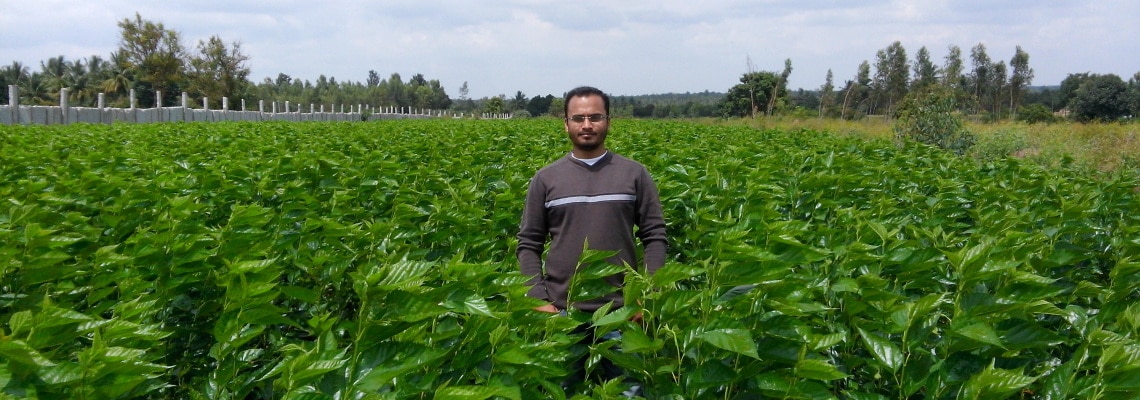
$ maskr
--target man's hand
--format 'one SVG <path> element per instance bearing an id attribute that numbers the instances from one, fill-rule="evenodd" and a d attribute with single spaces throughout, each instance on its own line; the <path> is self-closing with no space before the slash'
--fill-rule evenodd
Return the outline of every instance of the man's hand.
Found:
<path id="1" fill-rule="evenodd" d="M 545 304 L 547 305 L 540 306 L 535 308 L 536 311 L 558 314 L 560 310 L 552 304 Z"/>

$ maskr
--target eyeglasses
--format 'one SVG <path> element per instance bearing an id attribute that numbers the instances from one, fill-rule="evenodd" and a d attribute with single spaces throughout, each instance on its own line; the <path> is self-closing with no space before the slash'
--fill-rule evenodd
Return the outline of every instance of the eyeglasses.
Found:
<path id="1" fill-rule="evenodd" d="M 592 114 L 588 115 L 573 115 L 565 119 L 577 123 L 581 123 L 587 120 L 594 123 L 600 122 L 604 120 L 608 120 L 611 116 L 600 114 Z"/>

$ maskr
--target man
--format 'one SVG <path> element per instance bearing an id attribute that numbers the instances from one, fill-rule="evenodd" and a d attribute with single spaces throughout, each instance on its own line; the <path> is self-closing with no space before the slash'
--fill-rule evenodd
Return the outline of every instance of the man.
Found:
<path id="1" fill-rule="evenodd" d="M 578 87 L 566 93 L 564 107 L 565 117 L 564 126 L 572 145 L 570 153 L 539 170 L 530 182 L 518 237 L 517 255 L 522 273 L 531 277 L 528 295 L 548 302 L 535 310 L 560 314 L 571 307 L 590 313 L 610 302 L 615 309 L 624 305 L 620 289 L 624 275 L 608 276 L 607 281 L 616 287 L 612 293 L 593 299 L 568 299 L 568 290 L 584 245 L 593 250 L 618 251 L 607 261 L 617 265 L 643 266 L 648 273 L 653 273 L 665 263 L 667 244 L 664 219 L 657 189 L 645 167 L 634 161 L 608 151 L 605 144 L 610 124 L 609 96 L 594 87 Z M 621 338 L 619 332 L 594 332 L 584 326 L 579 332 L 589 331 L 585 341 L 576 346 L 575 353 L 584 357 L 588 344 Z M 619 378 L 624 374 L 604 358 L 601 365 L 604 380 Z M 562 384 L 564 389 L 583 381 L 581 366 L 576 364 L 574 374 Z M 633 226 L 637 227 L 636 235 L 644 248 L 644 264 L 637 263 Z M 640 386 L 632 382 L 626 396 L 632 396 L 640 392 Z M 544 264 L 542 256 L 548 237 L 551 243 Z"/>
<path id="2" fill-rule="evenodd" d="M 533 286 L 527 295 L 549 302 L 536 310 L 554 313 L 561 312 L 572 306 L 583 311 L 592 312 L 607 303 L 614 303 L 613 309 L 624 306 L 620 291 L 595 299 L 574 299 L 572 305 L 567 297 L 570 280 L 576 271 L 584 242 L 590 249 L 617 251 L 608 261 L 618 265 L 643 266 L 648 273 L 653 273 L 665 263 L 667 245 L 664 219 L 657 189 L 645 167 L 634 161 L 608 151 L 605 144 L 610 124 L 609 96 L 594 87 L 578 87 L 566 93 L 564 106 L 565 116 L 564 127 L 572 145 L 570 153 L 538 171 L 529 186 L 518 238 L 517 256 L 522 273 L 533 277 L 528 283 Z M 638 227 L 636 235 L 644 248 L 644 265 L 637 262 L 633 227 Z M 609 277 L 609 282 L 616 287 L 621 287 L 623 276 Z M 544 264 L 541 258 L 548 236 L 551 244 Z"/>

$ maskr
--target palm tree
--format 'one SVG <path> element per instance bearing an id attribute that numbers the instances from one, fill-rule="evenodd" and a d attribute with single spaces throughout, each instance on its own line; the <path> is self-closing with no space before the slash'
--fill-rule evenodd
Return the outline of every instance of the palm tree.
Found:
<path id="1" fill-rule="evenodd" d="M 94 105 L 96 101 L 98 93 L 102 90 L 100 87 L 105 78 L 106 73 L 105 68 L 107 64 L 100 56 L 91 56 L 85 62 L 81 61 L 74 64 L 69 72 L 71 76 L 73 87 L 70 97 L 78 105 Z"/>
<path id="2" fill-rule="evenodd" d="M 48 82 L 51 78 L 42 73 L 33 73 L 27 81 L 25 90 L 20 90 L 21 104 L 34 105 L 54 105 L 58 104 L 58 90 L 56 90 L 53 97 L 53 86 Z"/>
<path id="3" fill-rule="evenodd" d="M 47 61 L 41 62 L 41 77 L 42 81 L 37 86 L 41 86 L 35 90 L 41 90 L 46 89 L 46 95 L 53 97 L 58 101 L 60 90 L 70 86 L 68 73 L 69 67 L 63 56 L 49 58 Z M 37 97 L 45 93 L 36 93 Z"/>
<path id="4" fill-rule="evenodd" d="M 29 78 L 29 72 L 28 68 L 18 61 L 13 61 L 11 65 L 0 68 L 0 81 L 5 87 L 8 85 L 20 85 L 26 82 Z"/>
<path id="5" fill-rule="evenodd" d="M 111 58 L 104 70 L 104 77 L 99 86 L 107 96 L 109 105 L 115 99 L 120 100 L 125 99 L 133 83 L 132 67 L 125 52 L 121 50 L 112 53 Z"/>

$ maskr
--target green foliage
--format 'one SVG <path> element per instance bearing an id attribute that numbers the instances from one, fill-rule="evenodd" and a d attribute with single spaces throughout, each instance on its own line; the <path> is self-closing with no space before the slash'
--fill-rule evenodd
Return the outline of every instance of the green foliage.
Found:
<path id="1" fill-rule="evenodd" d="M 483 106 L 482 112 L 489 114 L 497 114 L 504 113 L 506 105 L 503 97 L 493 97 L 484 103 Z"/>
<path id="2" fill-rule="evenodd" d="M 513 120 L 412 120 L 377 123 L 251 123 L 36 126 L 0 126 L 0 275 L 0 396 L 28 398 L 583 398 L 612 398 L 621 382 L 592 382 L 564 393 L 559 385 L 578 354 L 594 365 L 603 358 L 625 368 L 655 398 L 1006 398 L 1033 393 L 1046 398 L 1133 398 L 1138 396 L 1140 263 L 1139 177 L 1129 172 L 1093 179 L 1088 171 L 1072 168 L 1048 172 L 1011 158 L 980 163 L 926 146 L 899 147 L 807 131 L 785 132 L 635 120 L 615 120 L 610 148 L 647 164 L 661 191 L 671 242 L 670 261 L 652 277 L 630 269 L 623 289 L 627 307 L 555 317 L 535 312 L 512 252 L 527 181 L 536 169 L 565 153 L 566 144 L 548 118 Z M 598 281 L 616 270 L 600 252 L 587 252 L 572 293 L 587 298 L 610 289 Z M 622 341 L 579 347 L 582 323 L 623 331 Z M 628 321 L 640 311 L 644 324 Z"/>
<path id="3" fill-rule="evenodd" d="M 769 103 L 776 97 L 776 101 L 786 100 L 787 94 L 782 88 L 780 75 L 776 73 L 767 71 L 745 73 L 740 79 L 740 83 L 729 89 L 719 106 L 724 117 L 748 117 L 764 113 Z"/>
<path id="4" fill-rule="evenodd" d="M 1074 119 L 1084 122 L 1093 121 L 1102 121 L 1106 122 L 1118 120 L 1131 114 L 1133 107 L 1133 99 L 1128 87 L 1119 76 L 1112 74 L 1105 75 L 1093 75 L 1084 80 L 1074 92 L 1068 104 Z"/>
<path id="5" fill-rule="evenodd" d="M 1057 121 L 1057 117 L 1052 112 L 1049 108 L 1042 104 L 1031 104 L 1022 107 L 1018 110 L 1016 119 L 1019 121 L 1032 124 L 1037 123 L 1052 123 Z"/>
<path id="6" fill-rule="evenodd" d="M 962 120 L 956 113 L 955 98 L 949 90 L 941 88 L 932 88 L 926 91 L 912 92 L 897 109 L 897 120 L 893 127 L 896 139 L 900 141 L 911 140 L 953 151 L 958 154 L 964 154 L 975 142 L 974 135 L 964 128 Z"/>
<path id="7" fill-rule="evenodd" d="M 990 133 L 985 138 L 979 137 L 976 144 L 970 148 L 968 153 L 972 156 L 980 160 L 987 161 L 994 161 L 1009 156 L 1030 146 L 1027 135 L 1024 131 L 1017 129 L 1002 129 Z"/>

